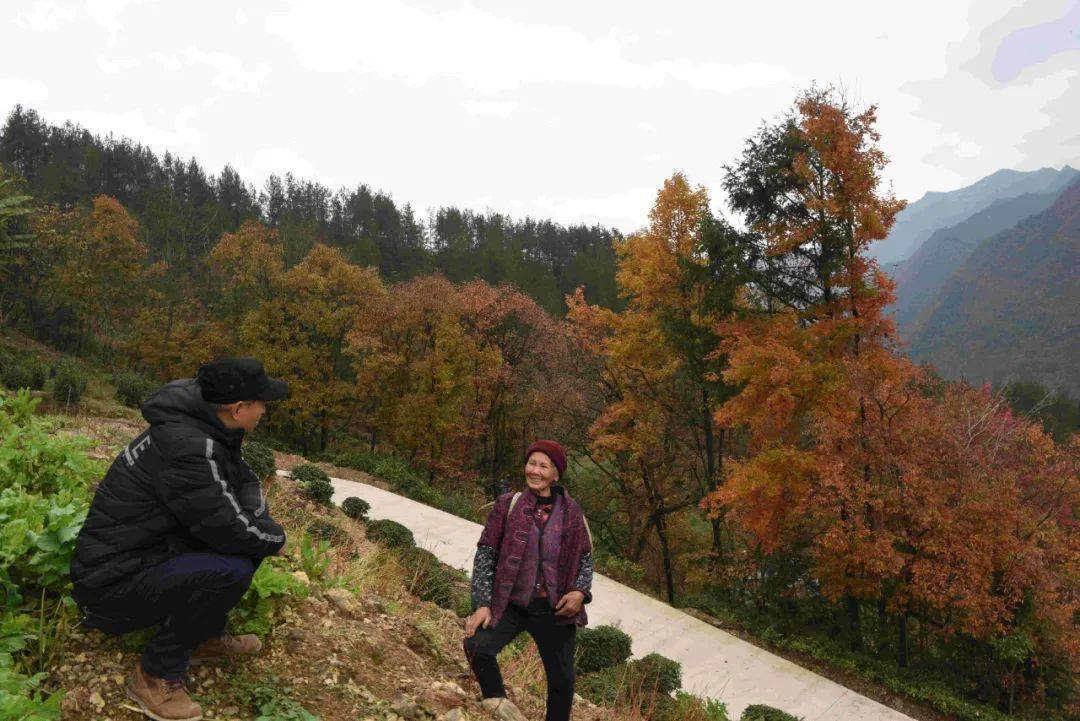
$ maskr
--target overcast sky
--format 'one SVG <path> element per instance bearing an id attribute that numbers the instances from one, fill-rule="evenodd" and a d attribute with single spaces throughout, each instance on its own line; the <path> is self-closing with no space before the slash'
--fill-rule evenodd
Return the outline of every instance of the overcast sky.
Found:
<path id="1" fill-rule="evenodd" d="M 212 173 L 229 164 L 259 186 L 270 173 L 292 173 L 337 187 L 367 183 L 423 211 L 445 204 L 634 229 L 643 224 L 657 188 L 676 168 L 710 189 L 719 208 L 722 172 L 761 121 L 779 115 L 810 82 L 842 84 L 857 104 L 878 104 L 883 146 L 893 162 L 886 173 L 899 196 L 915 201 L 924 191 L 960 188 L 998 169 L 1080 166 L 1080 0 L 883 2 L 793 1 L 704 2 L 545 2 L 397 0 L 260 2 L 113 0 L 4 0 L 0 12 L 0 113 L 19 103 L 37 109 L 50 122 L 74 121 L 96 132 L 112 132 L 199 162 Z"/>

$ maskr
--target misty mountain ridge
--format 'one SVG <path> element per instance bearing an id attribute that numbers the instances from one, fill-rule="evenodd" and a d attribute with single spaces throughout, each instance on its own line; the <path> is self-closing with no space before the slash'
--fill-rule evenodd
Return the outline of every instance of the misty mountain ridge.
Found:
<path id="1" fill-rule="evenodd" d="M 1058 193 L 1079 176 L 1080 171 L 1066 165 L 1060 171 L 1049 167 L 1027 172 L 1008 169 L 999 170 L 969 186 L 951 191 L 929 191 L 898 214 L 897 219 L 887 238 L 871 246 L 870 253 L 884 266 L 908 259 L 937 231 L 957 224 L 988 207 L 999 200 L 1030 194 Z"/>
<path id="2" fill-rule="evenodd" d="M 980 242 L 943 284 L 940 291 L 909 326 L 910 355 L 917 360 L 932 362 L 945 377 L 1000 384 L 1015 379 L 1034 379 L 1077 396 L 1080 392 L 1080 287 L 1080 180 L 1061 192 L 1051 206 Z M 997 207 L 991 216 L 1000 217 L 1042 203 L 1045 198 L 1034 197 Z M 991 218 L 971 219 L 973 227 Z M 927 256 L 938 251 L 928 247 Z M 953 246 L 967 247 L 962 240 Z"/>
<path id="3" fill-rule="evenodd" d="M 892 310 L 901 335 L 906 335 L 912 323 L 924 308 L 932 303 L 947 280 L 967 259 L 982 242 L 999 233 L 1011 229 L 1022 220 L 1049 208 L 1061 193 L 1056 191 L 1040 194 L 1027 194 L 997 201 L 954 226 L 936 231 L 908 260 L 891 265 L 890 270 L 897 284 L 895 301 Z"/>

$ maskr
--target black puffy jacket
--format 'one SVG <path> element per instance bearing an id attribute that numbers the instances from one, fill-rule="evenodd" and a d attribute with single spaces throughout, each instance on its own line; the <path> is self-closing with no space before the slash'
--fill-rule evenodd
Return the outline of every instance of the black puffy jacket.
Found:
<path id="1" fill-rule="evenodd" d="M 156 391 L 141 408 L 150 427 L 127 445 L 112 464 L 97 489 L 84 524 L 78 536 L 70 570 L 77 601 L 88 605 L 103 597 L 116 584 L 147 568 L 182 553 L 197 551 L 263 557 L 275 554 L 285 542 L 284 529 L 268 515 L 259 480 L 240 455 L 243 432 L 227 430 L 217 418 L 213 405 L 204 402 L 194 379 L 175 381 Z"/>

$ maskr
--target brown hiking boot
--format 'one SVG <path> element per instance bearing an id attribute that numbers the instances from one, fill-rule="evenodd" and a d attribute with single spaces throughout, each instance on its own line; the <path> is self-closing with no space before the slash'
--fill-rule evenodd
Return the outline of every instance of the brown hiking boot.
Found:
<path id="1" fill-rule="evenodd" d="M 183 681 L 179 679 L 173 680 L 154 677 L 145 673 L 139 663 L 134 674 L 127 679 L 126 692 L 128 697 L 138 704 L 146 716 L 157 721 L 199 721 L 203 718 L 200 705 L 192 701 L 185 688 Z"/>
<path id="2" fill-rule="evenodd" d="M 209 639 L 202 644 L 192 653 L 190 663 L 196 664 L 236 657 L 254 656 L 262 649 L 262 642 L 253 634 L 245 634 L 237 636 L 227 634 L 220 637 Z"/>

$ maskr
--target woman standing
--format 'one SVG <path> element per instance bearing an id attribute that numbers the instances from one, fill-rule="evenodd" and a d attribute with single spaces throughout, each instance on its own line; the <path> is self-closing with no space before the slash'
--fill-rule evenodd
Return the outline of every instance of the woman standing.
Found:
<path id="1" fill-rule="evenodd" d="M 566 455 L 562 445 L 546 439 L 533 443 L 526 452 L 525 478 L 527 491 L 500 495 L 490 512 L 478 543 L 472 578 L 473 614 L 465 621 L 465 651 L 485 699 L 505 699 L 506 695 L 496 655 L 522 631 L 528 632 L 537 645 L 544 667 L 548 685 L 546 721 L 568 721 L 574 697 L 574 655 L 576 628 L 588 623 L 583 604 L 590 602 L 593 569 L 591 540 L 582 509 L 557 482 L 566 470 Z"/>

